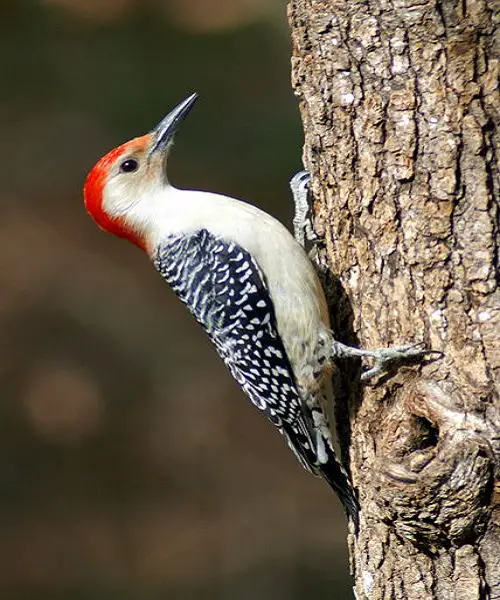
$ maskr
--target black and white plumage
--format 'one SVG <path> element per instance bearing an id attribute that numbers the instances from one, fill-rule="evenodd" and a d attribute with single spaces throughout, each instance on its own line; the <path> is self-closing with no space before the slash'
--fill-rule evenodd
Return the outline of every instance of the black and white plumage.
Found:
<path id="1" fill-rule="evenodd" d="M 277 331 L 273 305 L 266 287 L 262 273 L 252 257 L 238 245 L 215 238 L 204 229 L 193 234 L 175 238 L 159 248 L 155 265 L 180 299 L 184 302 L 200 324 L 204 327 L 233 376 L 251 400 L 276 426 L 281 427 L 283 422 L 292 424 L 299 420 L 301 409 L 300 400 L 293 373 L 281 340 Z"/>
<path id="2" fill-rule="evenodd" d="M 253 257 L 238 244 L 215 237 L 204 228 L 188 235 L 172 236 L 159 246 L 153 261 L 160 273 L 206 331 L 232 375 L 253 404 L 278 428 L 303 466 L 312 473 L 323 475 L 340 495 L 350 514 L 356 512 L 356 502 L 350 493 L 346 492 L 346 475 L 334 454 L 327 422 L 320 406 L 310 392 L 299 385 L 278 330 L 274 307 L 264 275 Z M 319 378 L 323 375 L 318 372 L 315 376 Z"/>
<path id="3" fill-rule="evenodd" d="M 169 150 L 178 126 L 193 107 L 198 94 L 192 94 L 170 111 L 150 133 L 120 145 L 99 160 L 87 177 L 84 190 L 85 206 L 100 227 L 133 243 L 145 251 L 177 294 L 205 328 L 232 374 L 252 401 L 282 433 L 304 467 L 316 474 L 322 475 L 338 493 L 349 515 L 357 522 L 357 503 L 347 475 L 336 458 L 329 429 L 325 401 L 330 364 L 338 357 L 373 358 L 376 364 L 361 376 L 365 379 L 381 372 L 393 360 L 421 357 L 426 347 L 419 344 L 373 350 L 349 347 L 334 340 L 330 327 L 325 295 L 316 272 L 303 247 L 302 223 L 308 211 L 307 187 L 308 175 L 301 173 L 291 181 L 296 202 L 295 239 L 281 223 L 259 208 L 236 199 L 213 193 L 178 189 L 169 184 L 166 172 Z M 304 231 L 309 239 L 314 230 L 306 224 Z"/>
<path id="4" fill-rule="evenodd" d="M 194 93 L 172 110 L 152 132 L 115 148 L 98 162 L 87 178 L 84 193 L 86 208 L 101 227 L 134 243 L 145 251 L 174 290 L 204 327 L 234 377 L 251 400 L 281 432 L 304 467 L 316 474 L 322 475 L 339 494 L 349 514 L 356 520 L 357 512 L 356 501 L 347 476 L 335 457 L 324 404 L 330 366 L 336 355 L 324 293 L 316 272 L 304 249 L 281 223 L 265 212 L 250 204 L 218 194 L 176 188 L 169 183 L 166 173 L 168 154 L 175 131 L 196 100 Z"/>

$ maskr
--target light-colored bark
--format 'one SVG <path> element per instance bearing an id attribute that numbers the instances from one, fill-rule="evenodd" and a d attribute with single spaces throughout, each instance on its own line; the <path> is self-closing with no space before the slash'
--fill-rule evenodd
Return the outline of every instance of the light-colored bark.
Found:
<path id="1" fill-rule="evenodd" d="M 496 0 L 458 2 L 451 0 L 291 0 L 288 8 L 293 42 L 293 85 L 300 102 L 305 134 L 304 160 L 313 177 L 316 229 L 325 239 L 321 255 L 328 267 L 333 320 L 339 340 L 370 348 L 424 340 L 444 357 L 402 369 L 363 389 L 356 381 L 356 372 L 342 365 L 336 386 L 339 433 L 362 507 L 360 532 L 349 536 L 356 597 L 360 600 L 499 600 L 500 594 L 500 399 L 499 180 L 498 159 L 500 147 L 499 116 L 500 3 Z"/>

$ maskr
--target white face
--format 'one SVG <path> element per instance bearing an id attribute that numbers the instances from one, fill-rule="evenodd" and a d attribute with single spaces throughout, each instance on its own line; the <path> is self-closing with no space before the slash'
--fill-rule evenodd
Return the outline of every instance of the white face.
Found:
<path id="1" fill-rule="evenodd" d="M 170 113 L 166 115 L 158 125 L 150 134 L 134 139 L 117 149 L 119 154 L 108 170 L 102 197 L 102 207 L 104 212 L 113 219 L 119 219 L 136 227 L 137 212 L 141 213 L 146 210 L 146 206 L 141 205 L 153 196 L 158 196 L 160 191 L 168 186 L 166 175 L 166 162 L 174 135 L 179 125 L 189 112 L 198 97 L 195 92 L 177 105 Z"/>
<path id="2" fill-rule="evenodd" d="M 112 218 L 124 218 L 128 221 L 141 206 L 151 200 L 158 190 L 167 186 L 166 169 L 166 152 L 150 153 L 148 140 L 149 136 L 145 136 L 146 140 L 139 138 L 128 144 L 125 150 L 112 165 L 108 173 L 103 191 L 103 210 Z"/>
<path id="3" fill-rule="evenodd" d="M 188 113 L 196 100 L 197 94 L 192 94 L 172 110 L 151 133 L 132 140 L 116 148 L 100 159 L 88 175 L 84 187 L 84 200 L 87 210 L 101 228 L 120 237 L 126 238 L 144 249 L 151 247 L 150 239 L 158 236 L 160 228 L 165 235 L 169 230 L 170 217 L 176 214 L 164 199 L 171 188 L 168 183 L 166 175 L 166 164 L 170 146 L 178 126 Z"/>

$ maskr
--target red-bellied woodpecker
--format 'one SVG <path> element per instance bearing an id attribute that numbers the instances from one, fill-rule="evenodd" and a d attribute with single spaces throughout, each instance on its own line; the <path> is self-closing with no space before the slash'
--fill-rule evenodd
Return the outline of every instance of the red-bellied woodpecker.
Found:
<path id="1" fill-rule="evenodd" d="M 348 479 L 335 454 L 323 402 L 332 362 L 340 356 L 373 357 L 377 364 L 369 373 L 378 372 L 392 359 L 420 355 L 423 349 L 417 345 L 371 351 L 348 347 L 335 341 L 330 330 L 326 301 L 318 276 L 304 249 L 281 223 L 263 211 L 244 202 L 213 193 L 175 189 L 167 180 L 166 169 L 169 147 L 178 126 L 198 97 L 194 93 L 169 113 L 151 133 L 132 140 L 111 151 L 98 162 L 87 177 L 84 190 L 85 207 L 101 228 L 129 240 L 146 251 L 159 272 L 204 328 L 235 379 L 250 399 L 280 431 L 303 466 L 312 473 L 323 476 L 338 493 L 348 513 L 357 520 L 357 503 Z"/>

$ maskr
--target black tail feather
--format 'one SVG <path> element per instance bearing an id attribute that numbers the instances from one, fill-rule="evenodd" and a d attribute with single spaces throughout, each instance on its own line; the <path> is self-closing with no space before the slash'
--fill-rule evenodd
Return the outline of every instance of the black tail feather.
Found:
<path id="1" fill-rule="evenodd" d="M 325 464 L 318 465 L 317 470 L 324 478 L 330 486 L 337 494 L 342 504 L 348 519 L 352 520 L 354 524 L 356 533 L 358 531 L 359 523 L 359 513 L 360 507 L 353 488 L 345 471 L 338 461 L 334 456 L 330 455 L 330 460 Z"/>
<path id="2" fill-rule="evenodd" d="M 297 430 L 293 431 L 285 424 L 283 424 L 282 432 L 288 444 L 303 467 L 313 474 L 322 476 L 328 483 L 338 496 L 342 504 L 348 519 L 352 520 L 355 526 L 355 531 L 358 532 L 359 518 L 359 505 L 348 475 L 338 460 L 329 440 L 323 438 L 324 444 L 323 448 L 327 455 L 328 461 L 325 463 L 319 463 L 317 453 L 311 451 L 312 442 L 311 440 L 312 436 L 307 437 L 304 435 L 299 436 Z"/>

